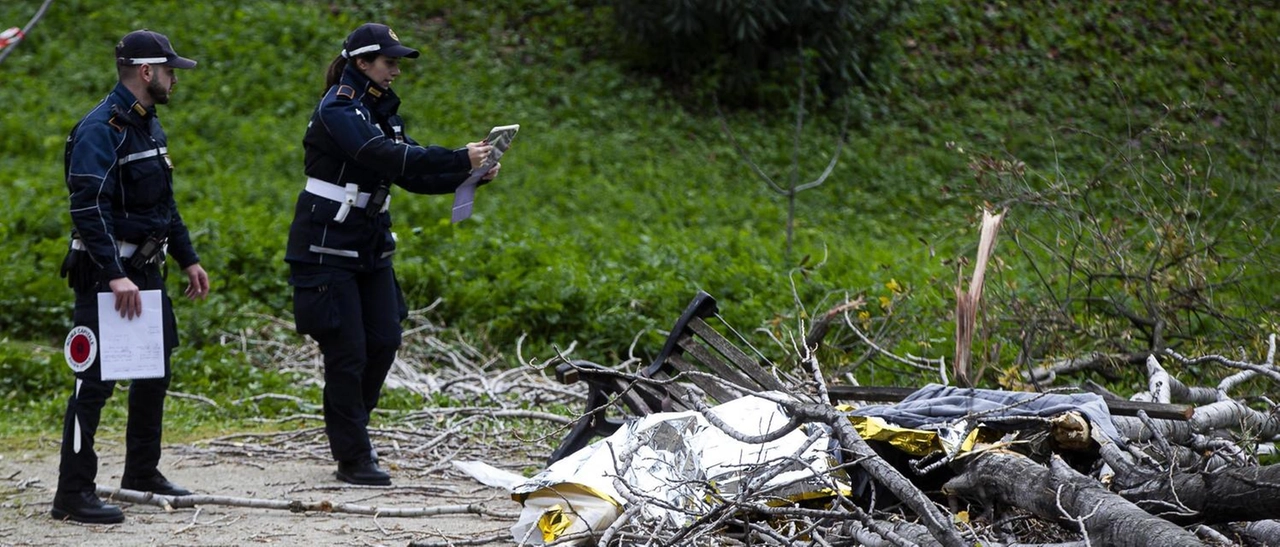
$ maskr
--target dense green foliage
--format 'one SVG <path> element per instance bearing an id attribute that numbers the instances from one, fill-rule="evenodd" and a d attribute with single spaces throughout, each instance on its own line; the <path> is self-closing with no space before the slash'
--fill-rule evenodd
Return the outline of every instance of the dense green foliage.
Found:
<path id="1" fill-rule="evenodd" d="M 473 219 L 451 226 L 448 197 L 395 196 L 393 212 L 401 249 L 396 268 L 412 308 L 436 306 L 438 320 L 514 359 L 515 341 L 527 333 L 523 355 L 545 357 L 577 340 L 577 355 L 609 364 L 635 350 L 646 356 L 697 288 L 716 295 L 729 322 L 748 332 L 758 325 L 784 340 L 807 317 L 856 294 L 867 298 L 860 317 L 915 354 L 950 356 L 955 258 L 973 256 L 978 206 L 1019 181 L 1093 181 L 1118 187 L 1151 174 L 1107 168 L 1150 124 L 1186 141 L 1173 151 L 1201 173 L 1182 182 L 1236 189 L 1215 206 L 1264 229 L 1277 219 L 1278 15 L 1274 9 L 1183 2 L 1042 3 L 1035 8 L 964 2 L 924 2 L 900 13 L 901 23 L 884 40 L 884 70 L 845 97 L 851 117 L 849 141 L 829 182 L 799 196 L 795 250 L 784 253 L 785 208 L 739 159 L 710 111 L 676 100 L 658 77 L 628 70 L 611 3 L 568 0 L 477 5 L 449 0 L 363 3 L 357 10 L 326 3 L 258 0 L 141 4 L 60 0 L 0 69 L 5 115 L 0 125 L 0 186 L 9 200 L 0 223 L 0 370 L 0 408 L 37 407 L 40 430 L 56 431 L 60 400 L 70 378 L 57 351 L 70 323 L 70 292 L 57 274 L 69 231 L 61 164 L 63 138 L 72 125 L 114 82 L 110 48 L 128 30 L 145 26 L 169 34 L 179 52 L 202 63 L 181 74 L 172 104 L 161 109 L 177 171 L 178 198 L 215 288 L 207 302 L 177 302 L 182 339 L 175 389 L 224 400 L 288 388 L 289 382 L 222 344 L 223 335 L 260 322 L 255 313 L 290 318 L 290 293 L 282 260 L 286 228 L 301 181 L 301 136 L 328 65 L 348 31 L 364 20 L 389 21 L 404 41 L 425 51 L 396 82 L 410 136 L 452 147 L 481 138 L 492 124 L 520 123 L 523 127 L 499 181 L 480 190 Z M 726 122 L 763 169 L 779 177 L 792 169 L 794 115 L 764 110 L 734 112 Z M 798 171 L 812 178 L 826 165 L 845 103 L 808 110 Z M 1260 314 L 1237 343 L 1256 354 L 1257 335 L 1277 328 L 1276 277 L 1261 276 L 1246 285 Z M 1037 284 L 1034 271 L 1006 244 L 993 294 L 1023 295 Z M 1007 366 L 1017 330 L 996 323 L 983 350 L 995 366 Z M 21 0 L 0 4 L 0 27 L 23 24 L 40 2 Z M 1045 215 L 1011 200 L 1010 226 L 1032 230 Z M 273 409 L 225 408 L 218 416 L 187 415 L 190 420 L 238 418 Z M 837 369 L 857 359 L 838 351 L 823 358 Z M 390 407 L 419 405 L 411 396 L 391 395 Z M 1045 346 L 1037 357 L 1074 348 Z"/>
<path id="2" fill-rule="evenodd" d="M 909 51 L 893 95 L 912 125 L 967 152 L 974 185 L 965 189 L 1010 209 L 1002 250 L 1006 270 L 989 282 L 994 304 L 989 315 L 1008 322 L 991 326 L 991 349 L 1003 347 L 1007 367 L 1016 348 L 1028 349 L 1033 357 L 1102 351 L 1120 354 L 1169 345 L 1188 353 L 1224 351 L 1228 347 L 1249 347 L 1255 359 L 1262 357 L 1263 337 L 1278 331 L 1280 241 L 1273 237 L 1280 209 L 1280 185 L 1276 182 L 1278 91 L 1280 83 L 1276 10 L 1243 4 L 1229 8 L 1179 1 L 1161 2 L 1044 3 L 1032 6 L 966 4 L 918 10 L 917 33 L 901 42 Z"/>
<path id="3" fill-rule="evenodd" d="M 872 68 L 884 65 L 882 58 L 896 19 L 904 13 L 907 2 L 900 0 L 860 0 L 836 2 L 821 0 L 778 0 L 747 3 L 675 0 L 617 0 L 612 3 L 625 47 L 625 56 L 643 68 L 663 74 L 668 80 L 697 94 L 714 91 L 721 101 L 730 104 L 778 105 L 792 102 L 802 65 L 810 65 L 807 72 L 830 99 L 844 95 L 851 85 L 872 83 L 879 75 Z"/>

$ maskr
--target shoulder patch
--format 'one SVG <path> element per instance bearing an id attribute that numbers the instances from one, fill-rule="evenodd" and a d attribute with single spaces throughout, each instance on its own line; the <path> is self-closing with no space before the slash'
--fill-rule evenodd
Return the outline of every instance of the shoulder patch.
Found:
<path id="1" fill-rule="evenodd" d="M 124 129 L 119 123 L 116 116 L 113 115 L 108 121 L 107 123 L 112 127 L 118 132 L 124 131 Z"/>
<path id="2" fill-rule="evenodd" d="M 349 86 L 344 84 L 339 86 L 336 92 L 336 96 L 343 97 L 349 99 L 355 99 L 355 92 L 353 88 Z"/>

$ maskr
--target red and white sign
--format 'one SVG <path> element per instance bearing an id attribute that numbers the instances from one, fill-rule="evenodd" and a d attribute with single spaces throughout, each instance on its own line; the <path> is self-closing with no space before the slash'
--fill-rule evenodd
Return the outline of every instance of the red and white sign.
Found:
<path id="1" fill-rule="evenodd" d="M 93 330 L 86 326 L 76 326 L 69 333 L 64 344 L 64 355 L 69 366 L 74 372 L 82 372 L 88 369 L 94 362 L 98 351 L 98 342 Z"/>

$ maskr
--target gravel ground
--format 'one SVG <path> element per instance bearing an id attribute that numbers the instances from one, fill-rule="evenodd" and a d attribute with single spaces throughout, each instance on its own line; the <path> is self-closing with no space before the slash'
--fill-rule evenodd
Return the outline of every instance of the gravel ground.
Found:
<path id="1" fill-rule="evenodd" d="M 176 546 L 267 545 L 386 545 L 431 544 L 508 545 L 512 543 L 508 530 L 520 508 L 504 490 L 485 486 L 455 472 L 436 470 L 427 475 L 398 463 L 394 455 L 382 457 L 393 476 L 392 487 L 356 487 L 335 481 L 333 464 L 311 457 L 257 461 L 195 446 L 167 446 L 161 469 L 170 479 L 200 494 L 244 498 L 343 503 L 392 508 L 417 508 L 476 504 L 498 514 L 450 514 L 435 516 L 393 518 L 320 512 L 294 513 L 284 510 L 212 505 L 168 510 L 156 506 L 122 503 L 127 520 L 117 525 L 83 525 L 52 520 L 49 512 L 57 477 L 57 444 L 29 450 L 0 449 L 0 546 L 84 545 L 89 546 L 155 545 Z M 99 485 L 117 487 L 123 465 L 123 445 L 118 438 L 101 440 Z"/>

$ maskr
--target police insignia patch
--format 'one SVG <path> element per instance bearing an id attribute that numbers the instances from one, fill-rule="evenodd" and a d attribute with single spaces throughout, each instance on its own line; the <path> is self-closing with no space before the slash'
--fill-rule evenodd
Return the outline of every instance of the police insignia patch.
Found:
<path id="1" fill-rule="evenodd" d="M 388 30 L 390 37 L 398 42 L 399 42 L 399 39 L 396 33 L 392 29 L 388 28 Z"/>
<path id="2" fill-rule="evenodd" d="M 340 85 L 336 92 L 336 96 L 343 97 L 349 99 L 354 99 L 355 95 L 355 92 L 353 88 L 347 85 Z"/>
<path id="3" fill-rule="evenodd" d="M 87 370 L 93 363 L 97 355 L 98 347 L 96 336 L 91 328 L 81 325 L 71 329 L 64 343 L 64 356 L 71 369 L 77 373 Z"/>

